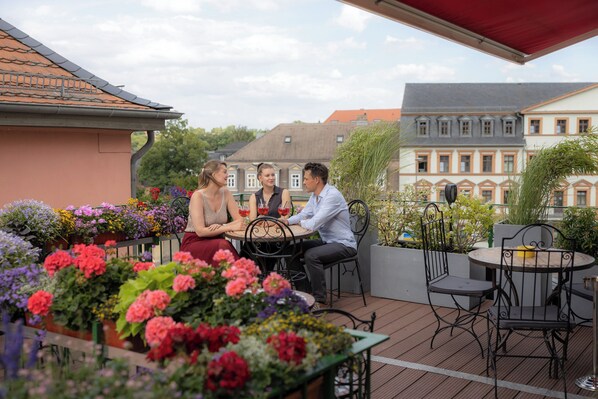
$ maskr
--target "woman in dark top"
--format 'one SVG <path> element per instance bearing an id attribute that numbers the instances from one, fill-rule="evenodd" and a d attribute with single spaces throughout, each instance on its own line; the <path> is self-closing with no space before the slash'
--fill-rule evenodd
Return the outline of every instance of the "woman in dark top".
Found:
<path id="1" fill-rule="evenodd" d="M 250 207 L 250 219 L 253 220 L 258 216 L 258 207 L 262 204 L 268 207 L 268 216 L 288 218 L 291 215 L 281 216 L 279 214 L 278 209 L 282 204 L 287 208 L 291 209 L 291 199 L 288 189 L 283 189 L 275 185 L 276 177 L 274 168 L 271 164 L 262 163 L 258 165 L 257 177 L 263 187 L 251 196 L 249 201 Z"/>

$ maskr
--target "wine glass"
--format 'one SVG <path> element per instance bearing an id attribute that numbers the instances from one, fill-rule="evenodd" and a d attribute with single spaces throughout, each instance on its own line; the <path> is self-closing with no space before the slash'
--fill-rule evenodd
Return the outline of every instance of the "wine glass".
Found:
<path id="1" fill-rule="evenodd" d="M 260 202 L 258 208 L 258 213 L 263 216 L 268 215 L 269 211 L 269 207 L 264 202 Z"/>
<path id="2" fill-rule="evenodd" d="M 278 212 L 281 217 L 284 217 L 290 214 L 290 209 L 287 204 L 286 201 L 285 203 L 280 205 L 278 208 Z"/>
<path id="3" fill-rule="evenodd" d="M 239 215 L 244 218 L 245 222 L 245 224 L 248 224 L 249 220 L 250 210 L 248 206 L 246 205 L 240 204 L 239 207 Z"/>

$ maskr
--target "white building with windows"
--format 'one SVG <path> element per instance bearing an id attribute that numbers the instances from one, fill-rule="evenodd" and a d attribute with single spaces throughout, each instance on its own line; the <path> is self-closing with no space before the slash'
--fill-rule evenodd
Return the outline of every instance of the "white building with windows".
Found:
<path id="1" fill-rule="evenodd" d="M 399 185 L 413 184 L 431 189 L 431 200 L 443 201 L 443 187 L 449 183 L 457 184 L 459 192 L 479 196 L 493 203 L 505 203 L 513 177 L 520 172 L 529 158 L 540 148 L 553 145 L 560 140 L 573 139 L 586 131 L 598 121 L 598 83 L 539 83 L 495 84 L 482 83 L 478 84 L 406 84 L 401 121 L 401 135 L 409 140 L 400 160 Z M 562 190 L 554 194 L 554 205 L 598 206 L 598 176 L 573 176 L 563 183 Z"/>

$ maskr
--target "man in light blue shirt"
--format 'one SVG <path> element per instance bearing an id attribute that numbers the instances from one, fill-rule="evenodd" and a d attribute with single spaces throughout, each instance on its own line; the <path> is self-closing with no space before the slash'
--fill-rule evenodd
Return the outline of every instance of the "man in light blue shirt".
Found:
<path id="1" fill-rule="evenodd" d="M 324 275 L 324 266 L 345 258 L 353 256 L 357 253 L 357 244 L 350 226 L 348 207 L 343 195 L 334 187 L 327 184 L 328 176 L 328 170 L 325 165 L 318 163 L 307 163 L 304 168 L 304 174 L 303 183 L 307 192 L 312 193 L 305 207 L 300 213 L 289 218 L 288 224 L 298 224 L 307 229 L 319 232 L 321 239 L 315 240 L 307 240 L 302 243 L 302 250 L 304 254 L 305 265 L 310 277 L 312 293 L 316 300 L 321 303 L 326 303 L 326 283 Z"/>

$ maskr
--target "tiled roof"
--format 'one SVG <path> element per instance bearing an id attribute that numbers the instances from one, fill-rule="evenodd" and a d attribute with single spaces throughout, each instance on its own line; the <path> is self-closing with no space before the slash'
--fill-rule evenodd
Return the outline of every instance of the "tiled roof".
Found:
<path id="1" fill-rule="evenodd" d="M 533 105 L 591 86 L 596 83 L 407 83 L 405 87 L 402 109 L 403 114 L 416 113 L 420 114 L 428 112 L 511 112 L 516 112 Z"/>
<path id="2" fill-rule="evenodd" d="M 310 161 L 321 162 L 328 162 L 332 159 L 338 145 L 336 136 L 342 136 L 347 141 L 350 131 L 356 126 L 351 124 L 291 123 L 293 124 L 280 124 L 263 136 L 251 142 L 228 158 L 226 162 L 253 162 L 260 161 L 283 162 L 302 162 Z"/>
<path id="3" fill-rule="evenodd" d="M 400 107 L 395 109 L 370 109 L 348 110 L 336 110 L 328 117 L 324 123 L 349 123 L 355 121 L 362 121 L 366 120 L 370 123 L 377 121 L 383 121 L 394 122 L 400 120 L 401 111 Z"/>
<path id="4" fill-rule="evenodd" d="M 38 104 L 101 108 L 112 108 L 136 110 L 154 110 L 169 111 L 172 107 L 147 100 L 114 86 L 61 56 L 7 22 L 0 18 L 0 103 Z"/>

